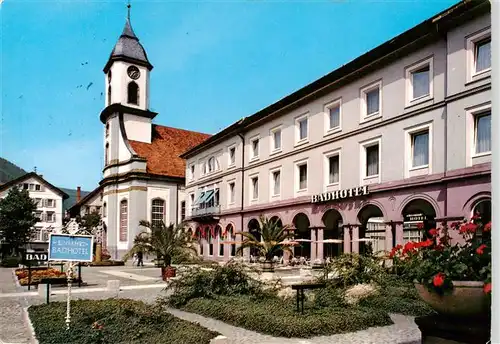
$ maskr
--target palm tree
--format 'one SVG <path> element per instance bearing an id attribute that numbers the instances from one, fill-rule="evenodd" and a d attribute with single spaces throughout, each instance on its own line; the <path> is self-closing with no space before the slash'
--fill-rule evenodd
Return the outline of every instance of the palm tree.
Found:
<path id="1" fill-rule="evenodd" d="M 234 234 L 239 234 L 244 238 L 237 250 L 236 254 L 242 254 L 244 248 L 255 248 L 261 257 L 265 257 L 264 270 L 269 271 L 273 271 L 273 259 L 279 252 L 290 252 L 293 256 L 293 252 L 290 247 L 295 245 L 295 243 L 289 240 L 294 237 L 294 233 L 288 225 L 281 226 L 279 220 L 274 221 L 262 216 L 260 218 L 260 227 L 257 231 L 260 233 L 262 240 L 258 240 L 251 232 L 238 232 Z"/>
<path id="2" fill-rule="evenodd" d="M 175 270 L 171 266 L 173 256 L 181 261 L 187 261 L 197 256 L 197 252 L 191 235 L 185 229 L 182 225 L 175 226 L 172 224 L 168 227 L 162 222 L 159 224 L 152 224 L 147 221 L 140 221 L 139 225 L 150 229 L 140 233 L 135 237 L 133 247 L 124 255 L 123 260 L 126 261 L 136 253 L 140 252 L 153 255 L 157 257 L 162 265 L 162 276 L 165 276 L 165 271 L 171 277 L 175 276 Z"/>

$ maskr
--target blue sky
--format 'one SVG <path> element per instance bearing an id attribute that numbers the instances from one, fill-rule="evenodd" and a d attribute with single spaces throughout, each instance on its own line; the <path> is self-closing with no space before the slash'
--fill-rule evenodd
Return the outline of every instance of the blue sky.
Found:
<path id="1" fill-rule="evenodd" d="M 455 3 L 451 1 L 424 0 L 416 1 L 259 1 L 132 1 L 132 26 L 143 44 L 154 67 L 151 76 L 151 110 L 159 112 L 155 123 L 213 134 L 242 117 L 248 116 L 333 70 Z M 74 188 L 80 184 L 85 190 L 92 190 L 100 181 L 103 161 L 102 137 L 103 129 L 98 117 L 104 106 L 104 76 L 102 70 L 124 24 L 126 13 L 126 1 L 37 1 L 6 0 L 0 5 L 1 35 L 1 91 L 0 155 L 30 172 L 35 167 L 50 182 L 58 186 Z"/>

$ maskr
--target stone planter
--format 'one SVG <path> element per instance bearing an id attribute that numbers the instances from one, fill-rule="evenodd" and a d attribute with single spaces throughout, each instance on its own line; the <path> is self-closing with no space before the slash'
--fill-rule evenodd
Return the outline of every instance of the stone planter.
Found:
<path id="1" fill-rule="evenodd" d="M 274 272 L 274 265 L 272 261 L 264 261 L 265 262 L 261 263 L 262 265 L 262 271 L 265 272 Z"/>
<path id="2" fill-rule="evenodd" d="M 421 298 L 430 306 L 439 313 L 452 316 L 465 317 L 471 317 L 487 315 L 490 309 L 490 301 L 489 296 L 484 293 L 483 288 L 483 282 L 471 281 L 453 281 L 453 289 L 450 294 L 440 295 L 427 289 L 424 285 L 415 283 L 415 286 Z"/>
<path id="3" fill-rule="evenodd" d="M 176 277 L 176 269 L 170 266 L 166 267 L 161 267 L 162 277 L 163 280 L 166 281 L 170 278 Z"/>

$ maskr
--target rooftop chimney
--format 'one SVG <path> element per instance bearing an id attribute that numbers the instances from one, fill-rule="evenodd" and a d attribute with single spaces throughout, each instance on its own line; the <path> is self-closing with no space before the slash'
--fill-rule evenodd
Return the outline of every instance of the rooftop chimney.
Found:
<path id="1" fill-rule="evenodd" d="M 76 199 L 77 203 L 80 202 L 81 198 L 81 188 L 79 185 L 77 188 L 77 192 Z"/>

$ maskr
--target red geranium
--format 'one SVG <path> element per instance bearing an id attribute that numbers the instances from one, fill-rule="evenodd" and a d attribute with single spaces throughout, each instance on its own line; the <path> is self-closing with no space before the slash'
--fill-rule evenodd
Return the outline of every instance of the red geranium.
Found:
<path id="1" fill-rule="evenodd" d="M 437 236 L 438 234 L 438 230 L 436 229 L 430 229 L 429 232 L 430 235 L 433 236 Z"/>
<path id="2" fill-rule="evenodd" d="M 483 231 L 486 232 L 490 232 L 491 230 L 491 221 L 489 222 L 484 226 Z"/>
<path id="3" fill-rule="evenodd" d="M 436 287 L 441 287 L 444 283 L 445 279 L 445 275 L 443 273 L 439 272 L 438 274 L 434 276 L 433 281 L 433 285 Z"/>
<path id="4" fill-rule="evenodd" d="M 475 233 L 477 229 L 478 226 L 476 224 L 472 223 L 467 223 L 463 225 L 460 228 L 459 232 L 462 234 L 471 233 Z"/>
<path id="5" fill-rule="evenodd" d="M 484 249 L 487 248 L 487 245 L 483 244 L 481 245 L 476 249 L 476 253 L 479 255 L 482 255 L 484 253 Z"/>
<path id="6" fill-rule="evenodd" d="M 488 294 L 489 293 L 491 292 L 491 283 L 488 283 L 484 285 L 483 289 L 484 293 Z"/>

